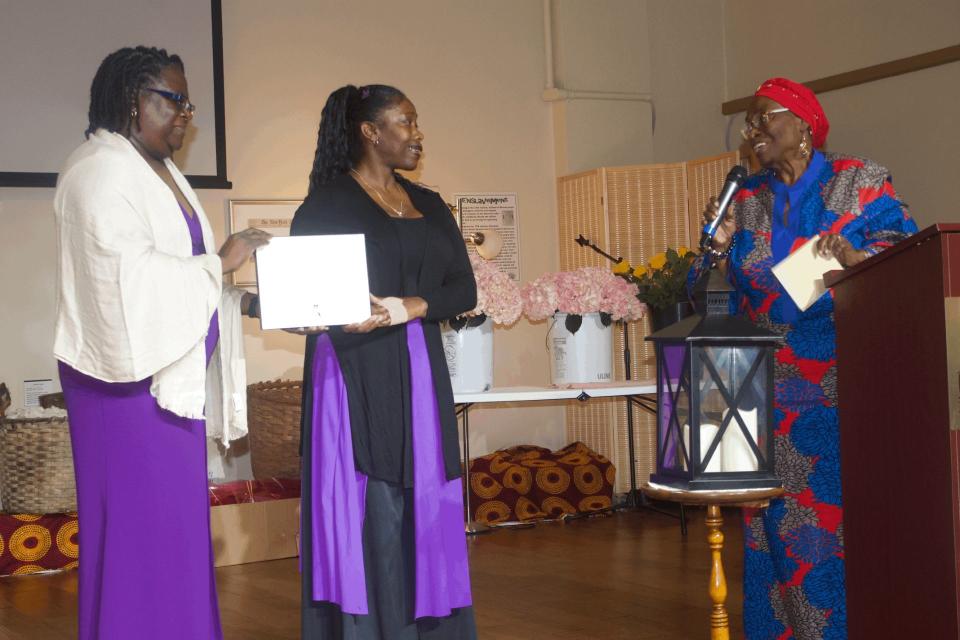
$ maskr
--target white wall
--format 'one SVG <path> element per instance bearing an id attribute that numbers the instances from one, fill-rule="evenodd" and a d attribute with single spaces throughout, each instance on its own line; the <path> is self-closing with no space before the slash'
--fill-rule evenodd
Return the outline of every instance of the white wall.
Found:
<path id="1" fill-rule="evenodd" d="M 608 98 L 578 98 L 554 102 L 554 117 L 557 174 L 562 175 L 603 166 L 674 162 L 712 155 L 723 152 L 726 122 L 719 109 L 724 90 L 723 23 L 723 3 L 716 0 L 648 0 L 588 2 L 581 0 L 557 0 L 554 4 L 555 81 L 560 90 L 570 92 L 608 92 Z M 635 94 L 636 100 L 629 100 L 617 94 Z"/>
<path id="2" fill-rule="evenodd" d="M 726 120 L 720 111 L 719 102 L 724 90 L 723 33 L 719 27 L 723 20 L 723 3 L 715 0 L 648 0 L 651 83 L 656 111 L 652 161 L 657 163 L 676 162 L 714 155 L 723 151 Z"/>
<path id="3" fill-rule="evenodd" d="M 555 86 L 566 98 L 552 102 L 555 145 L 555 169 L 558 176 L 600 167 L 652 162 L 653 108 L 650 96 L 651 80 L 647 6 L 646 0 L 607 0 L 603 2 L 585 2 L 581 0 L 555 0 L 552 4 L 552 27 L 554 54 L 553 79 Z"/>
<path id="4" fill-rule="evenodd" d="M 650 90 L 651 72 L 649 56 L 648 0 L 605 0 L 598 2 L 579 0 L 554 0 L 554 25 L 557 49 L 555 53 L 555 69 L 558 82 L 566 89 L 632 92 L 645 92 Z"/>

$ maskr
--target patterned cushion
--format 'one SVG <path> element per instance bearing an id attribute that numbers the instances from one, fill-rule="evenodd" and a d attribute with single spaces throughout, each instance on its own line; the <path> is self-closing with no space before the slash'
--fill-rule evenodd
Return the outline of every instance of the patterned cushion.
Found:
<path id="1" fill-rule="evenodd" d="M 519 445 L 472 460 L 470 466 L 470 502 L 473 520 L 485 523 L 560 518 L 568 514 L 598 511 L 611 507 L 616 470 L 612 463 L 580 442 L 575 442 L 556 452 L 532 445 Z"/>
<path id="2" fill-rule="evenodd" d="M 10 514 L 0 513 L 0 575 L 24 575 L 43 571 L 73 569 L 78 566 L 78 520 L 76 512 L 64 514 Z M 296 498 L 300 496 L 300 479 L 269 478 L 260 480 L 247 480 L 211 485 L 209 489 L 211 506 Z"/>
<path id="3" fill-rule="evenodd" d="M 19 514 L 0 514 L 0 575 L 23 575 L 45 571 L 77 568 L 78 562 L 78 523 L 76 513 L 47 515 Z"/>

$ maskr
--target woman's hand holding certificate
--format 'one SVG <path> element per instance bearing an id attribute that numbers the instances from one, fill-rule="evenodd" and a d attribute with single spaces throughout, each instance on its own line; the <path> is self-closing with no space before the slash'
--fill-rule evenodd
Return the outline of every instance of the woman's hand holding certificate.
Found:
<path id="1" fill-rule="evenodd" d="M 380 298 L 370 293 L 371 309 L 371 315 L 365 321 L 345 326 L 344 331 L 350 333 L 367 333 L 376 328 L 392 326 L 405 323 L 413 319 L 424 317 L 426 313 L 427 304 L 424 299 L 416 296 L 410 297 L 388 297 Z"/>
<path id="2" fill-rule="evenodd" d="M 328 327 L 324 326 L 315 326 L 311 327 L 307 327 L 285 328 L 284 331 L 294 334 L 307 336 L 322 333 L 328 330 Z"/>
<path id="3" fill-rule="evenodd" d="M 390 326 L 390 320 L 389 313 L 383 306 L 378 303 L 379 299 L 370 293 L 370 316 L 361 322 L 349 324 L 343 327 L 344 332 L 349 333 L 368 333 L 377 328 Z"/>
<path id="4" fill-rule="evenodd" d="M 289 328 L 307 333 L 315 333 L 315 328 L 338 325 L 362 325 L 370 323 L 369 289 L 364 238 L 362 234 L 321 235 L 273 238 L 269 244 L 257 250 L 257 279 L 259 292 L 261 325 L 263 329 Z"/>

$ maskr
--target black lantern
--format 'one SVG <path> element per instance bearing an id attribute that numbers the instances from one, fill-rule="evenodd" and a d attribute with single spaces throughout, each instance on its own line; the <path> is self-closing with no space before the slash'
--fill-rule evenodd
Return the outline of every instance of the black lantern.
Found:
<path id="1" fill-rule="evenodd" d="M 694 287 L 694 302 L 697 313 L 646 337 L 655 343 L 657 367 L 657 468 L 650 481 L 687 490 L 706 490 L 772 488 L 783 485 L 774 475 L 773 415 L 774 352 L 781 340 L 780 336 L 756 326 L 740 315 L 730 315 L 731 286 L 717 269 L 710 269 Z"/>

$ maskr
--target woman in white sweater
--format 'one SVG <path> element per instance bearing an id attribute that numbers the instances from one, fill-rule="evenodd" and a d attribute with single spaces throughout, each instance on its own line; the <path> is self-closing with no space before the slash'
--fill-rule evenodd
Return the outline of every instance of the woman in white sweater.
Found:
<path id="1" fill-rule="evenodd" d="M 206 472 L 205 411 L 222 419 L 225 440 L 245 428 L 244 381 L 239 346 L 239 311 L 256 305 L 250 294 L 222 286 L 222 275 L 238 268 L 270 237 L 261 230 L 233 234 L 215 254 L 212 232 L 195 194 L 170 158 L 181 146 L 193 115 L 181 58 L 160 49 L 138 47 L 120 49 L 103 59 L 92 84 L 87 140 L 73 152 L 61 173 L 55 198 L 59 254 L 59 283 L 55 351 L 69 416 L 77 482 L 80 535 L 79 638 L 221 639 L 210 537 Z"/>

